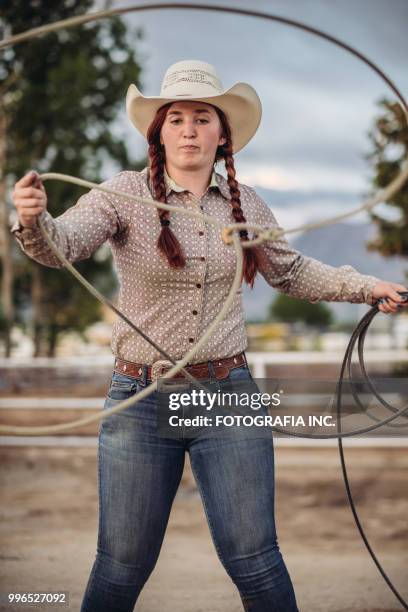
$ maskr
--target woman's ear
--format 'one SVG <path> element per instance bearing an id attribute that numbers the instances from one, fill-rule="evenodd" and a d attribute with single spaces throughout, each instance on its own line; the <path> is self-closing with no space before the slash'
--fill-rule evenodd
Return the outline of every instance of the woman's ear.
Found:
<path id="1" fill-rule="evenodd" d="M 226 138 L 224 137 L 220 137 L 219 142 L 219 146 L 221 146 L 225 144 L 226 142 Z"/>

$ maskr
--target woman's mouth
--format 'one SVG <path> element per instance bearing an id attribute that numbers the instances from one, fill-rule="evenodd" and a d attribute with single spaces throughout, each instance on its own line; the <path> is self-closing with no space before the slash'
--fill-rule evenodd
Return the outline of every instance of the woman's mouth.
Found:
<path id="1" fill-rule="evenodd" d="M 197 146 L 189 145 L 185 145 L 187 146 L 182 146 L 181 149 L 188 151 L 193 151 L 198 150 L 198 148 Z"/>

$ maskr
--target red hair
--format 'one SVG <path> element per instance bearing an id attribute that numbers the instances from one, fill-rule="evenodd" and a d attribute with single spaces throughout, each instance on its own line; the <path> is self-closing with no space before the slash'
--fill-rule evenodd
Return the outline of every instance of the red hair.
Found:
<path id="1" fill-rule="evenodd" d="M 168 110 L 173 103 L 171 102 L 159 108 L 147 131 L 148 153 L 150 164 L 150 177 L 152 182 L 154 199 L 166 204 L 166 189 L 164 176 L 165 158 L 165 151 L 160 142 L 160 135 Z M 230 125 L 224 112 L 216 106 L 211 105 L 217 113 L 222 127 L 223 136 L 226 140 L 225 144 L 217 147 L 214 163 L 224 158 L 227 175 L 227 180 L 231 197 L 230 202 L 232 210 L 232 215 L 235 222 L 246 222 L 241 206 L 240 195 L 236 174 L 232 150 L 232 142 Z M 162 228 L 157 243 L 158 248 L 166 257 L 170 266 L 174 268 L 184 267 L 186 261 L 181 245 L 170 228 L 170 211 L 157 209 Z M 263 260 L 258 246 L 243 249 L 243 278 L 252 289 L 255 278 Z M 247 229 L 239 230 L 240 237 L 243 242 L 249 240 Z"/>

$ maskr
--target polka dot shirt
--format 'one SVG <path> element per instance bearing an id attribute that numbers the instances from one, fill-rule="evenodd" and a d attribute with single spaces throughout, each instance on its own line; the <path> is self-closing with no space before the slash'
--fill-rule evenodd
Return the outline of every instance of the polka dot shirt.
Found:
<path id="1" fill-rule="evenodd" d="M 183 248 L 186 258 L 186 268 L 172 269 L 156 246 L 161 229 L 157 208 L 109 194 L 93 189 L 79 199 L 77 203 L 55 219 L 46 210 L 40 215 L 46 229 L 58 247 L 71 263 L 91 256 L 105 241 L 109 241 L 120 285 L 117 306 L 141 329 L 177 361 L 199 340 L 220 310 L 227 296 L 235 273 L 236 261 L 234 248 L 223 243 L 220 230 L 201 219 L 188 217 L 177 213 L 170 213 L 171 227 Z M 271 286 L 294 297 L 312 301 L 345 301 L 371 304 L 373 287 L 380 279 L 360 274 L 351 266 L 332 267 L 302 254 L 290 246 L 285 237 L 261 245 L 267 263 L 261 274 Z M 233 222 L 227 180 L 214 171 L 210 184 L 200 199 L 165 175 L 168 204 L 198 211 L 214 217 L 226 225 Z M 227 315 L 207 342 L 196 354 L 190 364 L 232 356 L 246 349 L 247 341 L 241 288 L 238 292 Z M 152 364 L 163 356 L 118 317 L 113 326 L 111 347 L 115 356 L 132 362 Z M 28 256 L 46 266 L 58 268 L 62 266 L 45 243 L 38 228 L 22 228 L 17 221 L 11 229 L 21 248 Z M 274 215 L 268 206 L 250 186 L 239 184 L 242 208 L 247 221 L 265 227 L 279 227 Z M 106 187 L 152 199 L 148 168 L 141 171 L 123 171 L 104 183 Z"/>

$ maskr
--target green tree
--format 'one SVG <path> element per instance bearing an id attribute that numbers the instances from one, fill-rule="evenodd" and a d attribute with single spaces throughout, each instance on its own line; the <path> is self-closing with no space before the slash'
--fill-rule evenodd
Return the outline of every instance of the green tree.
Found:
<path id="1" fill-rule="evenodd" d="M 374 168 L 373 184 L 377 189 L 384 187 L 397 176 L 401 169 L 404 160 L 408 155 L 408 127 L 406 118 L 400 104 L 383 99 L 378 103 L 384 112 L 376 119 L 375 126 L 369 135 L 373 148 L 372 152 L 367 156 Z M 378 230 L 376 238 L 367 244 L 368 249 L 372 251 L 379 251 L 383 256 L 408 255 L 408 183 L 405 183 L 401 189 L 386 203 L 394 219 L 396 213 L 399 218 L 395 220 L 387 219 L 375 211 L 370 213 L 371 218 L 377 226 Z"/>
<path id="2" fill-rule="evenodd" d="M 279 293 L 275 299 L 271 304 L 269 308 L 269 317 L 273 320 L 289 323 L 302 322 L 312 327 L 328 326 L 333 320 L 333 316 L 331 311 L 324 303 L 312 303 L 306 300 L 300 299 L 295 299 L 283 293 Z"/>
<path id="3" fill-rule="evenodd" d="M 100 318 L 100 305 L 67 272 L 44 267 L 26 257 L 8 236 L 12 205 L 5 195 L 17 179 L 30 169 L 46 172 L 59 172 L 83 177 L 95 182 L 102 182 L 108 166 L 117 170 L 129 168 L 141 169 L 146 161 L 131 159 L 125 141 L 111 128 L 124 104 L 126 90 L 130 82 L 139 84 L 141 68 L 137 60 L 135 43 L 143 36 L 139 29 L 130 33 L 119 16 L 74 28 L 48 34 L 6 49 L 0 58 L 0 125 L 3 145 L 0 149 L 0 200 L 3 204 L 2 239 L 2 293 L 3 313 L 9 329 L 13 321 L 4 307 L 10 300 L 10 290 L 14 290 L 13 308 L 21 318 L 20 306 L 30 300 L 32 314 L 31 323 L 35 336 L 35 355 L 54 355 L 59 333 L 68 330 L 83 331 L 87 325 Z M 62 19 L 85 13 L 94 7 L 94 0 L 3 0 L 0 15 L 0 34 L 6 36 Z M 109 250 L 103 247 L 92 258 L 77 264 L 80 271 L 100 289 L 112 294 L 116 287 Z M 75 203 L 84 190 L 62 182 L 46 182 L 49 212 L 55 217 Z M 9 265 L 11 246 L 13 266 Z"/>
<path id="4" fill-rule="evenodd" d="M 408 155 L 408 126 L 406 117 L 400 104 L 383 99 L 378 103 L 383 112 L 376 118 L 375 125 L 369 135 L 373 149 L 367 156 L 374 169 L 373 186 L 378 189 L 385 186 L 398 175 L 401 169 L 404 160 Z M 385 210 L 390 210 L 393 220 L 382 216 L 376 211 L 369 213 L 377 228 L 377 237 L 366 244 L 369 250 L 378 252 L 387 257 L 408 255 L 408 183 L 406 182 L 400 189 L 386 204 Z M 404 364 L 400 364 L 393 369 L 393 374 L 400 377 L 408 375 L 408 367 Z"/>

